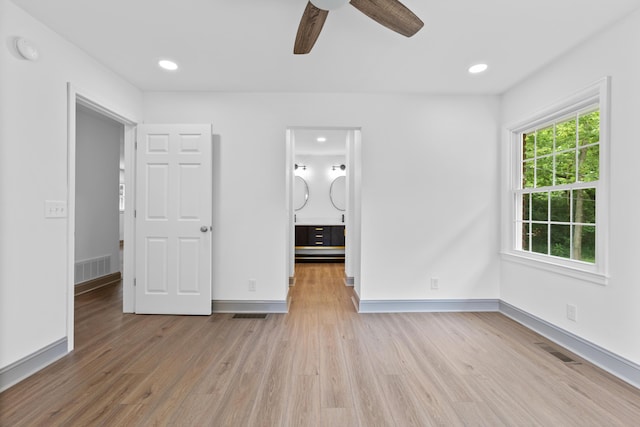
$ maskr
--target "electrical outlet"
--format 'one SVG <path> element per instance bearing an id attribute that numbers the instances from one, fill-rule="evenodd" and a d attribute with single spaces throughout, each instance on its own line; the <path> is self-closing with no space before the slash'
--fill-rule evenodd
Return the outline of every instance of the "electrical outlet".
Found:
<path id="1" fill-rule="evenodd" d="M 248 291 L 251 292 L 256 292 L 256 286 L 257 284 L 256 279 L 249 279 L 248 287 Z"/>
<path id="2" fill-rule="evenodd" d="M 571 304 L 567 304 L 566 309 L 567 318 L 572 321 L 577 321 L 577 308 L 575 305 Z"/>
<path id="3" fill-rule="evenodd" d="M 439 279 L 437 278 L 431 278 L 430 286 L 432 290 L 438 290 L 439 288 Z"/>

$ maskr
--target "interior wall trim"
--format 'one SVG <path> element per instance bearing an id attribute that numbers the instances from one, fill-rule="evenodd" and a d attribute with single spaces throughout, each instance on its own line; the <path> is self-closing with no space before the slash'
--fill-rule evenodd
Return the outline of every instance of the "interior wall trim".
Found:
<path id="1" fill-rule="evenodd" d="M 360 299 L 358 294 L 354 286 L 351 290 L 352 292 L 351 300 L 357 313 L 360 313 Z"/>
<path id="2" fill-rule="evenodd" d="M 37 372 L 68 354 L 67 345 L 67 338 L 65 337 L 11 364 L 4 368 L 0 369 L 0 393 Z"/>
<path id="3" fill-rule="evenodd" d="M 582 338 L 509 304 L 500 300 L 500 312 L 506 316 L 561 346 L 635 387 L 640 389 L 640 365 L 624 358 Z"/>
<path id="4" fill-rule="evenodd" d="M 220 300 L 212 300 L 212 312 L 215 313 L 288 313 L 288 299 L 286 300 L 276 300 L 260 301 L 262 300 L 248 301 Z"/>
<path id="5" fill-rule="evenodd" d="M 349 286 L 350 287 L 354 286 L 355 281 L 353 276 L 348 276 L 345 274 L 344 278 L 345 286 Z"/>
<path id="6" fill-rule="evenodd" d="M 118 272 L 109 274 L 90 280 L 81 283 L 75 284 L 75 296 L 89 292 L 100 288 L 117 282 L 122 279 L 121 272 Z"/>
<path id="7" fill-rule="evenodd" d="M 499 311 L 499 299 L 442 299 L 438 300 L 358 300 L 358 313 L 391 313 L 414 312 L 495 312 Z"/>

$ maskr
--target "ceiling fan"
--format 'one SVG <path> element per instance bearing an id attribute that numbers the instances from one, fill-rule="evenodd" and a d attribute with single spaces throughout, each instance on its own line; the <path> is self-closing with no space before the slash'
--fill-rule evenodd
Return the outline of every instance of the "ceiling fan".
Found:
<path id="1" fill-rule="evenodd" d="M 306 54 L 311 51 L 321 31 L 330 10 L 335 9 L 349 3 L 364 14 L 384 26 L 407 37 L 411 37 L 423 27 L 424 23 L 412 12 L 398 0 L 310 0 L 306 7 L 299 25 L 294 46 L 294 54 Z"/>

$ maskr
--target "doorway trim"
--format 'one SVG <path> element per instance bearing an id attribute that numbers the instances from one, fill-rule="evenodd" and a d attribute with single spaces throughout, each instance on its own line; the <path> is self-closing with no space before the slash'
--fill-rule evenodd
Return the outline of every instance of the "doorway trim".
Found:
<path id="1" fill-rule="evenodd" d="M 76 185 L 76 106 L 80 105 L 108 118 L 120 123 L 124 126 L 125 172 L 125 184 L 127 188 L 134 188 L 135 166 L 135 155 L 134 146 L 137 121 L 116 108 L 108 107 L 106 103 L 68 81 L 67 86 L 67 202 L 67 305 L 67 351 L 71 352 L 74 347 L 75 271 L 75 207 Z M 133 311 L 133 274 L 135 249 L 134 244 L 134 216 L 132 209 L 126 209 L 124 215 L 124 238 L 128 243 L 123 250 L 123 312 Z M 125 196 L 125 206 L 134 206 L 135 191 L 126 191 Z"/>
<path id="2" fill-rule="evenodd" d="M 362 166 L 361 149 L 362 131 L 360 127 L 325 126 L 291 126 L 286 128 L 286 176 L 286 209 L 288 222 L 287 233 L 287 275 L 288 279 L 287 288 L 295 283 L 294 273 L 295 265 L 295 213 L 293 209 L 293 188 L 295 157 L 296 152 L 295 145 L 295 132 L 303 130 L 343 130 L 347 131 L 346 145 L 347 187 L 346 195 L 347 205 L 345 216 L 346 239 L 345 262 L 345 285 L 353 287 L 356 294 L 360 296 L 361 246 L 361 170 Z"/>

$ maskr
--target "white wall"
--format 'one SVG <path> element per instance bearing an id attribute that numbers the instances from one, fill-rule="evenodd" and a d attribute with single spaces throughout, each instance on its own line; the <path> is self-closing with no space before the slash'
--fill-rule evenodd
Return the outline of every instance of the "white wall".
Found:
<path id="1" fill-rule="evenodd" d="M 0 289 L 0 368 L 13 363 L 67 336 L 67 296 L 69 279 L 67 275 L 67 219 L 44 219 L 44 200 L 68 200 L 67 183 L 67 82 L 71 82 L 129 117 L 139 117 L 141 93 L 7 0 L 0 0 L 0 162 Z M 15 36 L 23 36 L 33 41 L 41 52 L 40 60 L 32 63 L 18 58 L 10 43 Z"/>
<path id="2" fill-rule="evenodd" d="M 78 107 L 76 117 L 76 177 L 75 262 L 110 255 L 110 271 L 104 271 L 108 274 L 120 271 L 119 250 L 120 227 L 119 192 L 120 172 L 119 168 L 120 156 L 120 144 L 124 136 L 124 126 L 85 108 Z"/>
<path id="3" fill-rule="evenodd" d="M 507 262 L 502 263 L 501 296 L 504 301 L 632 361 L 640 364 L 640 277 L 638 273 L 640 230 L 636 225 L 640 205 L 635 174 L 640 153 L 638 138 L 638 118 L 640 108 L 640 12 L 636 12 L 614 27 L 575 49 L 506 93 L 503 98 L 502 121 L 507 123 L 526 118 L 541 109 L 568 96 L 607 75 L 612 77 L 611 111 L 610 188 L 610 213 L 609 254 L 610 276 L 609 285 L 603 286 Z M 566 314 L 566 303 L 576 304 L 578 311 L 578 322 L 567 321 Z"/>
<path id="4" fill-rule="evenodd" d="M 330 194 L 330 190 L 333 180 L 339 176 L 345 176 L 345 171 L 338 169 L 332 171 L 332 166 L 346 164 L 346 156 L 334 155 L 297 155 L 295 160 L 297 164 L 302 164 L 308 167 L 306 170 L 297 169 L 295 174 L 305 179 L 309 188 L 309 198 L 306 205 L 301 209 L 295 212 L 297 224 L 323 225 L 342 224 L 342 216 L 345 212 L 335 208 L 331 201 Z"/>
<path id="5" fill-rule="evenodd" d="M 498 166 L 498 101 L 497 97 L 362 94 L 181 93 L 146 93 L 144 97 L 145 123 L 192 122 L 213 123 L 216 140 L 214 167 L 214 229 L 213 298 L 220 300 L 284 299 L 288 277 L 287 258 L 285 187 L 285 132 L 288 127 L 362 127 L 362 260 L 360 298 L 367 299 L 498 298 L 499 263 L 498 252 L 499 233 Z M 440 291 L 429 290 L 429 277 L 440 278 Z M 257 278 L 257 292 L 247 292 L 248 278 Z"/>

